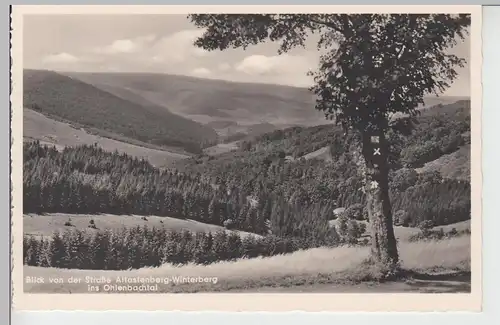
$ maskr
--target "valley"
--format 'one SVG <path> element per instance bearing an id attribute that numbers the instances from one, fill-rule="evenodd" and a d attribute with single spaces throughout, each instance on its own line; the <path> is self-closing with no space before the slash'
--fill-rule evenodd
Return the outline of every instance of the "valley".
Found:
<path id="1" fill-rule="evenodd" d="M 294 291 L 333 292 L 360 285 L 362 290 L 421 291 L 424 285 L 410 286 L 419 276 L 376 289 L 366 285 L 380 281 L 381 271 L 362 267 L 369 250 L 370 233 L 361 181 L 352 153 L 360 144 L 353 134 L 345 136 L 339 127 L 326 122 L 313 108 L 314 103 L 307 90 L 291 87 L 233 83 L 170 75 L 58 73 L 27 70 L 25 74 L 24 142 L 24 241 L 26 274 L 48 276 L 161 274 L 218 275 L 220 282 L 216 285 L 185 285 L 162 288 L 162 292 L 232 291 L 241 292 L 289 292 Z M 409 272 L 435 275 L 443 271 L 453 279 L 470 273 L 470 101 L 459 98 L 440 98 L 427 101 L 436 105 L 423 108 L 413 131 L 408 137 L 389 133 L 391 144 L 390 192 L 395 234 L 402 251 L 403 268 Z M 24 287 L 30 292 L 82 292 L 83 286 L 31 285 Z M 460 292 L 470 290 L 457 279 L 450 290 Z M 333 212 L 339 208 L 345 208 L 340 216 Z"/>

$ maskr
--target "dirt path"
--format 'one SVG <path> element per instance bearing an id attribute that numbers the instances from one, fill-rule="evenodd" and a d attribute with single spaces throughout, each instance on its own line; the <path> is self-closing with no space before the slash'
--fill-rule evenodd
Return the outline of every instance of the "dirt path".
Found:
<path id="1" fill-rule="evenodd" d="M 259 288 L 231 290 L 230 292 L 253 293 L 385 293 L 389 292 L 400 293 L 471 293 L 471 278 L 469 273 L 462 273 L 460 274 L 418 275 L 409 280 L 380 283 L 374 283 L 368 282 L 357 284 L 326 284 L 308 285 L 292 287 L 265 287 Z"/>

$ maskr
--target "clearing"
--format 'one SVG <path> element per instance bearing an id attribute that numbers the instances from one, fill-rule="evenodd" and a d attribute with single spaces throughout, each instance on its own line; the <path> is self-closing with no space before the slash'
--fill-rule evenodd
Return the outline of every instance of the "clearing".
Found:
<path id="1" fill-rule="evenodd" d="M 25 108 L 23 111 L 23 133 L 25 140 L 38 140 L 42 143 L 50 145 L 54 145 L 59 149 L 66 146 L 89 145 L 96 143 L 104 150 L 112 152 L 116 150 L 121 153 L 125 153 L 140 158 L 142 157 L 146 159 L 153 165 L 157 167 L 164 167 L 175 161 L 189 157 L 190 156 L 184 154 L 148 148 L 115 140 L 91 134 L 82 129 L 77 129 L 68 124 L 51 119 L 42 114 L 30 109 Z"/>
<path id="2" fill-rule="evenodd" d="M 420 232 L 420 228 L 413 227 L 393 226 L 396 239 L 401 242 L 407 242 L 412 235 L 415 235 Z M 445 233 L 451 231 L 453 227 L 459 232 L 471 228 L 470 224 L 470 220 L 460 222 L 443 226 L 437 226 L 431 229 L 437 231 L 442 228 Z M 370 227 L 368 221 L 356 221 L 359 223 L 365 224 L 366 228 L 365 232 L 362 236 L 362 238 L 366 237 L 370 238 Z M 337 226 L 337 219 L 329 221 L 330 226 Z"/>
<path id="3" fill-rule="evenodd" d="M 204 149 L 204 153 L 208 155 L 212 155 L 213 156 L 218 155 L 232 151 L 238 149 L 238 141 L 233 141 L 235 142 L 225 143 L 221 143 L 211 147 Z"/>
<path id="4" fill-rule="evenodd" d="M 470 177 L 471 173 L 470 169 L 471 161 L 471 145 L 467 145 L 462 147 L 458 150 L 450 154 L 444 155 L 437 159 L 433 161 L 427 163 L 421 168 L 414 169 L 419 173 L 438 171 L 444 178 L 448 178 L 466 180 L 470 182 Z"/>
<path id="5" fill-rule="evenodd" d="M 227 230 L 223 227 L 199 222 L 187 219 L 180 219 L 168 217 L 152 216 L 146 216 L 147 220 L 140 219 L 145 216 L 131 215 L 123 215 L 101 214 L 97 215 L 83 214 L 75 214 L 53 213 L 40 215 L 34 214 L 25 214 L 23 217 L 23 230 L 24 234 L 37 236 L 50 236 L 57 230 L 62 233 L 66 230 L 76 229 L 88 231 L 94 231 L 109 229 L 132 228 L 138 226 L 158 227 L 159 228 L 164 227 L 168 229 L 177 231 L 188 230 L 195 232 L 215 232 L 219 230 L 225 230 L 232 233 L 232 230 Z M 89 222 L 92 218 L 98 230 L 88 228 Z M 259 236 L 259 235 L 241 231 L 236 231 L 242 236 L 252 235 Z M 64 225 L 70 217 L 73 227 Z"/>
<path id="6" fill-rule="evenodd" d="M 317 159 L 322 160 L 326 162 L 332 162 L 333 160 L 331 153 L 331 150 L 329 146 L 325 146 L 325 147 L 319 149 L 315 151 L 309 153 L 303 156 L 304 159 L 308 160 L 313 159 Z"/>

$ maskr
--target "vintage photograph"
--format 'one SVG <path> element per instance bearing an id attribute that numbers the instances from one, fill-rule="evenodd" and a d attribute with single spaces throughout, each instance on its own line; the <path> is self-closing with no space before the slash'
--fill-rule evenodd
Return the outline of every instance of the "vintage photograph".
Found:
<path id="1" fill-rule="evenodd" d="M 21 204 L 13 217 L 23 235 L 14 239 L 23 278 L 17 290 L 28 294 L 86 294 L 90 300 L 97 294 L 150 294 L 245 293 L 260 294 L 357 293 L 470 294 L 472 290 L 472 238 L 480 228 L 471 226 L 482 217 L 475 192 L 480 185 L 480 171 L 473 172 L 472 159 L 480 159 L 480 127 L 471 116 L 479 120 L 481 107 L 472 100 L 475 88 L 473 57 L 480 55 L 480 48 L 473 48 L 471 25 L 478 16 L 469 11 L 417 12 L 295 12 L 201 13 L 151 12 L 107 13 L 97 12 L 35 13 L 22 15 L 19 66 L 17 85 L 22 89 L 20 101 L 12 107 L 21 121 L 22 140 L 14 136 L 13 144 L 23 157 L 16 165 L 22 184 L 14 182 Z"/>

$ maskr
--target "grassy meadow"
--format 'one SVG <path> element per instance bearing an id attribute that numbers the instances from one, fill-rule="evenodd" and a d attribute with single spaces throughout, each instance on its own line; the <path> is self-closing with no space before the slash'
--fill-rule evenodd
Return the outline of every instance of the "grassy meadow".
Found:
<path id="1" fill-rule="evenodd" d="M 126 153 L 138 157 L 147 159 L 153 165 L 157 167 L 169 166 L 172 162 L 189 157 L 189 155 L 178 150 L 172 151 L 149 148 L 147 144 L 132 144 L 127 142 L 115 140 L 107 137 L 91 134 L 84 130 L 75 128 L 69 124 L 51 119 L 40 113 L 30 109 L 25 108 L 23 111 L 23 133 L 25 140 L 39 140 L 43 143 L 49 145 L 55 145 L 60 150 L 67 146 L 92 145 L 95 143 L 100 147 L 107 151 L 112 151 L 116 150 L 121 153 Z"/>
<path id="2" fill-rule="evenodd" d="M 155 277 L 172 279 L 178 276 L 193 277 L 217 278 L 217 283 L 171 283 L 158 285 L 158 292 L 184 293 L 205 292 L 321 292 L 325 293 L 346 292 L 470 292 L 470 273 L 471 253 L 470 236 L 466 235 L 440 240 L 409 242 L 409 237 L 419 232 L 418 228 L 398 227 L 394 228 L 398 239 L 402 269 L 406 271 L 408 275 L 396 281 L 384 281 L 381 270 L 366 264 L 370 248 L 366 246 L 343 246 L 332 248 L 317 248 L 297 251 L 290 254 L 218 262 L 208 265 L 187 264 L 182 266 L 164 264 L 159 267 L 147 267 L 139 269 L 122 271 L 66 269 L 38 267 L 23 265 L 24 277 L 44 277 L 45 284 L 27 283 L 23 286 L 26 293 L 85 293 L 90 291 L 84 277 L 98 278 L 104 276 L 113 280 L 117 277 Z M 24 233 L 39 236 L 50 236 L 55 230 L 62 231 L 69 228 L 63 224 L 70 218 L 74 228 L 91 232 L 96 230 L 88 228 L 89 222 L 92 218 L 99 229 L 117 229 L 123 227 L 128 228 L 145 225 L 149 227 L 165 227 L 169 229 L 214 232 L 224 228 L 195 221 L 155 216 L 148 216 L 146 222 L 141 216 L 129 215 L 72 215 L 55 213 L 42 215 L 24 215 Z M 445 226 L 434 227 L 434 231 L 441 228 L 446 232 L 454 228 L 458 231 L 470 229 L 470 220 Z M 82 284 L 68 283 L 70 277 L 82 278 Z M 62 278 L 64 283 L 49 283 L 48 278 Z M 243 237 L 250 233 L 237 232 Z"/>
<path id="3" fill-rule="evenodd" d="M 160 228 L 164 227 L 169 230 L 176 231 L 188 230 L 194 232 L 214 232 L 225 229 L 224 227 L 199 222 L 193 220 L 154 216 L 147 216 L 145 221 L 142 216 L 134 215 L 121 215 L 101 214 L 97 215 L 77 214 L 52 213 L 43 215 L 29 214 L 23 215 L 23 232 L 28 235 L 49 237 L 56 231 L 62 233 L 68 229 L 73 229 L 84 230 L 90 232 L 95 232 L 106 229 L 115 230 L 122 228 L 133 228 L 139 226 L 155 227 Z M 97 229 L 88 228 L 90 220 L 94 220 Z M 255 234 L 252 234 L 242 231 L 234 231 L 243 236 L 250 235 L 259 236 Z M 65 223 L 71 218 L 71 227 L 65 226 Z M 234 232 L 231 230 L 225 230 L 228 232 Z"/>
<path id="4" fill-rule="evenodd" d="M 178 267 L 167 265 L 155 268 L 146 268 L 125 271 L 73 270 L 24 266 L 24 277 L 37 276 L 45 278 L 44 284 L 25 284 L 24 291 L 32 293 L 88 293 L 88 285 L 84 282 L 77 284 L 67 283 L 70 276 L 85 279 L 86 276 L 97 278 L 103 276 L 111 279 L 122 276 L 129 277 L 152 277 L 172 278 L 176 276 L 205 277 L 217 277 L 217 283 L 172 283 L 159 285 L 159 292 L 214 292 L 221 291 L 250 292 L 367 292 L 470 292 L 470 236 L 462 236 L 438 241 L 406 242 L 399 242 L 402 269 L 409 271 L 408 278 L 389 282 L 381 281 L 381 271 L 364 263 L 369 255 L 369 247 L 356 247 L 318 248 L 265 258 L 243 259 L 231 262 L 221 262 L 205 266 L 190 264 Z M 48 277 L 64 279 L 64 284 L 48 283 Z"/>

